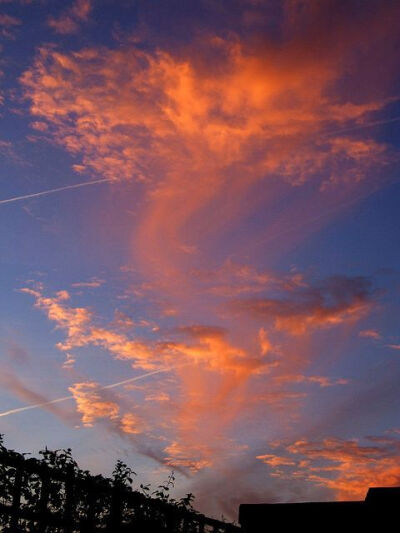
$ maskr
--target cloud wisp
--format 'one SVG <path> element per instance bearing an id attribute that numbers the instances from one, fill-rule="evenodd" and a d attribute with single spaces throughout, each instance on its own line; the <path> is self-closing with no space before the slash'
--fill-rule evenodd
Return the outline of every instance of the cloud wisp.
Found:
<path id="1" fill-rule="evenodd" d="M 260 455 L 256 458 L 269 466 L 273 477 L 285 479 L 302 479 L 310 483 L 331 489 L 336 493 L 338 499 L 351 500 L 360 500 L 364 499 L 368 486 L 397 486 L 400 481 L 400 441 L 393 431 L 385 435 L 373 436 L 368 436 L 363 439 L 346 440 L 337 438 L 326 438 L 320 441 L 311 441 L 307 439 L 301 439 L 289 444 L 275 442 L 271 444 L 271 453 Z"/>
<path id="2" fill-rule="evenodd" d="M 63 11 L 63 13 L 58 17 L 49 17 L 47 21 L 48 26 L 57 33 L 64 35 L 73 34 L 78 32 L 80 24 L 88 19 L 93 4 L 92 0 L 75 0 L 71 6 Z"/>
<path id="3" fill-rule="evenodd" d="M 240 312 L 251 314 L 256 317 L 263 318 L 268 322 L 273 322 L 275 328 L 279 330 L 285 330 L 293 334 L 303 334 L 312 329 L 328 327 L 348 322 L 357 321 L 372 308 L 374 295 L 371 282 L 368 278 L 358 277 L 335 276 L 327 279 L 312 287 L 299 287 L 281 299 L 268 298 L 238 299 L 231 304 L 233 308 Z"/>

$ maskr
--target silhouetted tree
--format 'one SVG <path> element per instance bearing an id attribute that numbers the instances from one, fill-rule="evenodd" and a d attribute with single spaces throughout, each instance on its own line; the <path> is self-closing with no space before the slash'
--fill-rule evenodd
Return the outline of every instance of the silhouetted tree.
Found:
<path id="1" fill-rule="evenodd" d="M 118 531 L 186 533 L 209 531 L 220 532 L 237 531 L 235 526 L 208 518 L 194 510 L 193 505 L 194 496 L 190 493 L 178 500 L 171 497 L 171 490 L 174 486 L 175 480 L 174 472 L 152 492 L 150 485 L 140 485 L 140 491 L 132 489 L 133 476 L 137 474 L 122 461 L 118 459 L 112 474 L 112 478 L 107 478 L 101 475 L 91 475 L 89 471 L 80 469 L 77 463 L 72 456 L 71 449 L 53 451 L 46 448 L 39 452 L 40 458 L 26 458 L 25 455 L 6 448 L 0 434 L 0 530 L 7 532 L 50 533 L 67 532 Z"/>

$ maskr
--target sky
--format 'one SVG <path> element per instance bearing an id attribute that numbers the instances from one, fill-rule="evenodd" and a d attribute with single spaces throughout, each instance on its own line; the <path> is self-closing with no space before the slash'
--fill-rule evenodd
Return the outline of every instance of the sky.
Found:
<path id="1" fill-rule="evenodd" d="M 109 475 L 119 457 L 139 473 L 135 482 L 158 484 L 174 469 L 177 495 L 194 492 L 196 508 L 212 516 L 236 519 L 239 503 L 362 500 L 369 486 L 400 485 L 400 335 L 398 322 L 400 283 L 399 211 L 400 81 L 400 4 L 394 0 L 186 0 L 0 0 L 0 281 L 0 429 L 7 446 L 24 452 L 71 447 L 80 466 Z"/>

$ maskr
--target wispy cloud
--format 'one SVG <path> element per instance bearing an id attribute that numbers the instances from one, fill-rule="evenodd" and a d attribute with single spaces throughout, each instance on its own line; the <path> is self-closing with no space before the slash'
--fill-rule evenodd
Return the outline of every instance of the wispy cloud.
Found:
<path id="1" fill-rule="evenodd" d="M 73 284 L 70 285 L 74 288 L 97 288 L 102 286 L 105 282 L 105 280 L 94 277 L 88 281 L 71 283 Z"/>
<path id="2" fill-rule="evenodd" d="M 231 304 L 233 308 L 244 313 L 248 313 L 272 323 L 277 330 L 285 330 L 293 334 L 301 334 L 313 329 L 330 327 L 348 322 L 356 322 L 372 308 L 374 293 L 371 282 L 368 278 L 357 277 L 353 278 L 342 276 L 335 276 L 327 279 L 310 287 L 299 287 L 285 295 L 280 299 L 269 298 L 239 299 Z"/>
<path id="3" fill-rule="evenodd" d="M 21 24 L 21 20 L 14 17 L 10 15 L 4 14 L 0 14 L 0 26 L 4 27 L 8 27 L 17 26 Z"/>
<path id="4" fill-rule="evenodd" d="M 352 500 L 356 499 L 363 500 L 369 486 L 397 486 L 400 481 L 400 439 L 385 435 L 383 436 L 370 436 L 363 439 L 344 440 L 336 438 L 326 438 L 320 441 L 310 441 L 306 439 L 301 439 L 289 444 L 277 442 L 271 444 L 271 448 L 278 451 L 256 457 L 271 468 L 271 475 L 278 478 L 289 479 L 302 479 L 313 484 L 319 485 L 333 490 L 338 499 Z"/>
<path id="5" fill-rule="evenodd" d="M 62 34 L 71 34 L 75 33 L 79 30 L 79 26 L 82 22 L 87 21 L 93 4 L 92 0 L 75 0 L 70 7 L 65 10 L 59 17 L 49 17 L 47 21 L 48 25 L 57 33 Z"/>
<path id="6" fill-rule="evenodd" d="M 395 350 L 400 350 L 400 344 L 387 344 L 389 345 L 385 345 L 388 347 Z"/>
<path id="7" fill-rule="evenodd" d="M 373 339 L 378 340 L 382 338 L 380 333 L 377 330 L 373 329 L 370 329 L 366 330 L 362 330 L 359 332 L 359 336 L 365 338 L 369 338 Z"/>
<path id="8" fill-rule="evenodd" d="M 22 23 L 21 19 L 4 13 L 0 13 L 0 35 L 7 39 L 15 39 L 15 29 L 21 25 Z"/>
<path id="9" fill-rule="evenodd" d="M 126 413 L 120 413 L 118 401 L 102 397 L 101 391 L 135 382 L 142 376 L 101 387 L 94 382 L 87 386 L 83 383 L 72 389 L 85 424 L 94 424 L 96 420 L 105 418 L 113 423 L 112 427 L 124 433 L 124 428 L 132 435 L 137 434 L 143 425 L 135 426 L 139 419 L 156 420 L 156 426 L 150 423 L 148 427 L 149 434 L 162 431 L 165 447 L 160 452 L 168 464 L 191 471 L 207 468 L 225 457 L 228 449 L 235 450 L 235 444 L 228 436 L 230 427 L 240 422 L 250 411 L 256 418 L 267 410 L 271 416 L 284 411 L 286 420 L 290 420 L 291 413 L 299 409 L 301 402 L 316 384 L 320 389 L 348 384 L 347 380 L 298 373 L 298 361 L 285 354 L 269 339 L 265 330 L 254 331 L 254 340 L 242 344 L 232 339 L 229 331 L 219 326 L 195 324 L 177 327 L 167 333 L 158 330 L 152 333 L 158 340 L 135 338 L 135 322 L 131 321 L 122 328 L 118 320 L 99 327 L 94 310 L 73 306 L 69 293 L 63 289 L 51 297 L 43 294 L 43 287 L 39 286 L 33 289 L 25 288 L 20 290 L 35 297 L 35 307 L 40 308 L 65 336 L 65 340 L 58 342 L 57 347 L 68 354 L 86 346 L 95 346 L 107 351 L 115 358 L 129 362 L 136 368 L 149 371 L 143 377 L 169 371 L 173 382 L 163 381 L 163 391 L 146 390 L 140 413 L 133 413 L 138 419 L 122 419 Z M 293 286 L 298 290 L 305 285 L 303 280 Z M 290 285 L 285 288 L 291 293 L 294 287 Z M 268 391 L 264 390 L 268 382 Z"/>

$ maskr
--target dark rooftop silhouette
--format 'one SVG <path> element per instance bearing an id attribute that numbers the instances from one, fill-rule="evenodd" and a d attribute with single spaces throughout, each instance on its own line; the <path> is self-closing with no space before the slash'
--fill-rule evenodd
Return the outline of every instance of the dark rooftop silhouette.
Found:
<path id="1" fill-rule="evenodd" d="M 241 504 L 239 511 L 239 521 L 245 533 L 260 533 L 266 531 L 271 524 L 279 524 L 279 528 L 284 531 L 289 527 L 295 526 L 308 532 L 335 531 L 351 531 L 355 532 L 368 531 L 394 531 L 396 523 L 398 525 L 398 511 L 400 503 L 400 487 L 388 488 L 374 487 L 369 489 L 365 501 L 345 501 L 294 503 L 266 504 Z"/>

